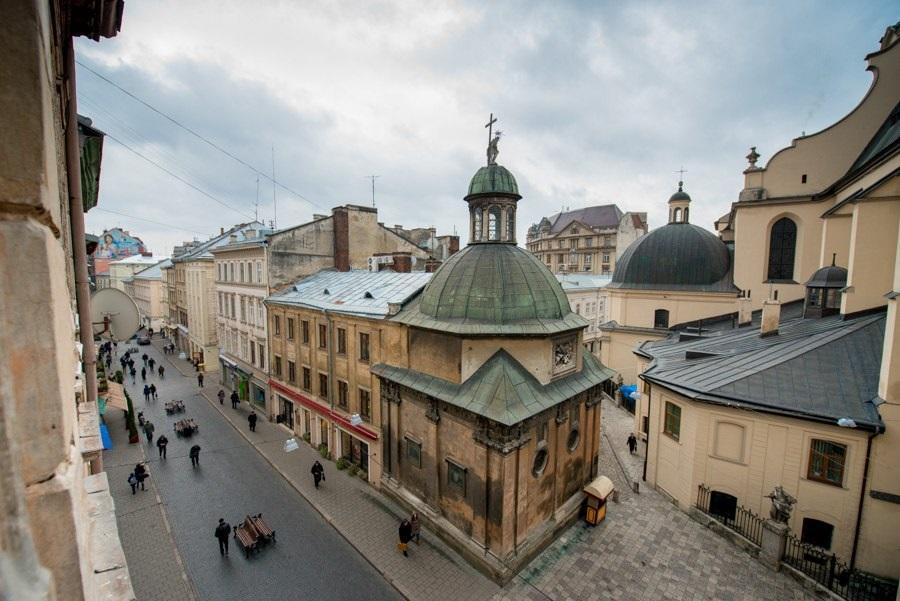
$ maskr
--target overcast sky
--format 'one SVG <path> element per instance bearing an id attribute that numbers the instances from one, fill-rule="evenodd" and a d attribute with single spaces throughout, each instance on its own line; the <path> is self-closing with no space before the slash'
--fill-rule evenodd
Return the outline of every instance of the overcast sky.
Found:
<path id="1" fill-rule="evenodd" d="M 693 198 L 691 221 L 708 229 L 738 196 L 750 145 L 758 146 L 762 164 L 794 137 L 822 129 L 853 109 L 872 82 L 863 60 L 898 16 L 894 2 L 575 3 L 435 2 L 204 2 L 193 0 L 127 2 L 121 34 L 111 40 L 78 42 L 79 61 L 261 171 L 271 174 L 273 146 L 276 179 L 292 190 L 277 192 L 277 226 L 300 224 L 343 203 L 371 204 L 370 174 L 375 174 L 379 219 L 389 225 L 436 226 L 440 233 L 466 232 L 467 214 L 463 200 L 470 177 L 485 161 L 487 116 L 493 111 L 503 132 L 498 160 L 515 174 L 522 196 L 517 224 L 520 244 L 530 223 L 561 209 L 615 202 L 623 210 L 648 211 L 651 228 L 665 224 L 666 202 L 684 165 L 686 188 Z M 79 66 L 78 82 L 79 112 L 92 118 L 96 126 L 237 211 L 217 203 L 108 138 L 104 149 L 99 206 L 86 217 L 89 232 L 120 225 L 140 236 L 155 254 L 170 254 L 172 245 L 254 217 L 258 175 Z M 258 212 L 267 221 L 274 217 L 272 183 L 260 178 Z"/>

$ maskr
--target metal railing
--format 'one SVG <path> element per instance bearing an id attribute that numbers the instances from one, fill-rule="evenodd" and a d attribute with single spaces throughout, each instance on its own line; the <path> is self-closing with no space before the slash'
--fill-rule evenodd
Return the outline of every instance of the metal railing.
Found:
<path id="1" fill-rule="evenodd" d="M 740 505 L 736 504 L 733 515 L 725 515 L 710 510 L 710 504 L 712 492 L 709 488 L 702 484 L 698 486 L 697 508 L 758 546 L 761 546 L 763 524 L 764 520 L 750 510 Z"/>
<path id="2" fill-rule="evenodd" d="M 889 581 L 855 569 L 851 569 L 834 554 L 815 546 L 804 543 L 792 534 L 788 534 L 785 551 L 782 562 L 803 573 L 834 593 L 849 601 L 895 601 L 898 585 L 896 581 Z"/>

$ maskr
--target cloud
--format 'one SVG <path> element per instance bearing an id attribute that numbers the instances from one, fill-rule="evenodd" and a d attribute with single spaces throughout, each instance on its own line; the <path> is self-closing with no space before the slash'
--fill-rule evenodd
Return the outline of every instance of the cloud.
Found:
<path id="1" fill-rule="evenodd" d="M 370 204 L 369 174 L 376 174 L 379 217 L 385 223 L 468 230 L 463 198 L 469 178 L 484 161 L 487 114 L 497 113 L 504 135 L 499 160 L 515 173 L 524 197 L 519 210 L 519 240 L 530 223 L 563 207 L 615 202 L 625 210 L 648 211 L 654 228 L 665 221 L 665 202 L 677 183 L 676 169 L 686 166 L 686 186 L 694 200 L 691 220 L 706 228 L 737 199 L 748 146 L 757 145 L 765 160 L 802 132 L 824 128 L 854 107 L 872 81 L 861 60 L 895 17 L 890 2 L 852 6 L 835 3 L 581 3 L 371 2 L 349 8 L 342 3 L 238 2 L 178 2 L 128 3 L 121 34 L 112 40 L 78 42 L 79 60 L 268 174 L 274 146 L 277 178 L 312 202 L 278 191 L 278 224 L 285 227 L 347 202 Z M 255 213 L 256 175 L 82 69 L 79 75 L 80 111 L 94 118 L 97 126 L 241 211 L 227 210 L 109 140 L 105 150 L 100 207 L 194 231 L 214 233 Z M 124 225 L 141 234 L 155 252 L 169 253 L 173 244 L 193 234 L 135 220 Z M 121 216 L 92 210 L 87 223 L 94 231 L 124 223 Z M 272 185 L 260 181 L 260 215 L 273 219 Z"/>

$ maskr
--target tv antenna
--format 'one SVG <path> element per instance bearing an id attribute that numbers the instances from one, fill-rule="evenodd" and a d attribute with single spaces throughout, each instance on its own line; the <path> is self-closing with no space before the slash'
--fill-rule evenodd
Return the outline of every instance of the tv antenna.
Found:
<path id="1" fill-rule="evenodd" d="M 381 176 L 379 175 L 367 175 L 366 178 L 371 180 L 372 203 L 372 206 L 375 207 L 375 180 Z"/>

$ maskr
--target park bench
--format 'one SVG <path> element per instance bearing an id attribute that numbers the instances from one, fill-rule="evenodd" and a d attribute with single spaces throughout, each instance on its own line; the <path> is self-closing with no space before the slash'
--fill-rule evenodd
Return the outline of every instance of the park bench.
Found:
<path id="1" fill-rule="evenodd" d="M 184 419 L 176 421 L 174 425 L 174 430 L 178 436 L 190 436 L 199 430 L 199 427 L 191 417 L 190 419 Z"/>
<path id="2" fill-rule="evenodd" d="M 174 413 L 179 413 L 185 411 L 185 407 L 183 401 L 179 400 L 177 401 L 171 401 L 165 403 L 165 409 L 166 413 L 170 415 Z"/>
<path id="3" fill-rule="evenodd" d="M 246 523 L 248 522 L 242 522 L 234 528 L 234 538 L 239 542 L 243 549 L 247 558 L 249 558 L 252 551 L 259 549 L 259 539 L 254 528 Z"/>
<path id="4" fill-rule="evenodd" d="M 261 513 L 254 516 L 247 515 L 246 519 L 255 529 L 263 541 L 268 542 L 276 542 L 275 535 L 275 531 L 271 529 L 262 517 Z"/>

